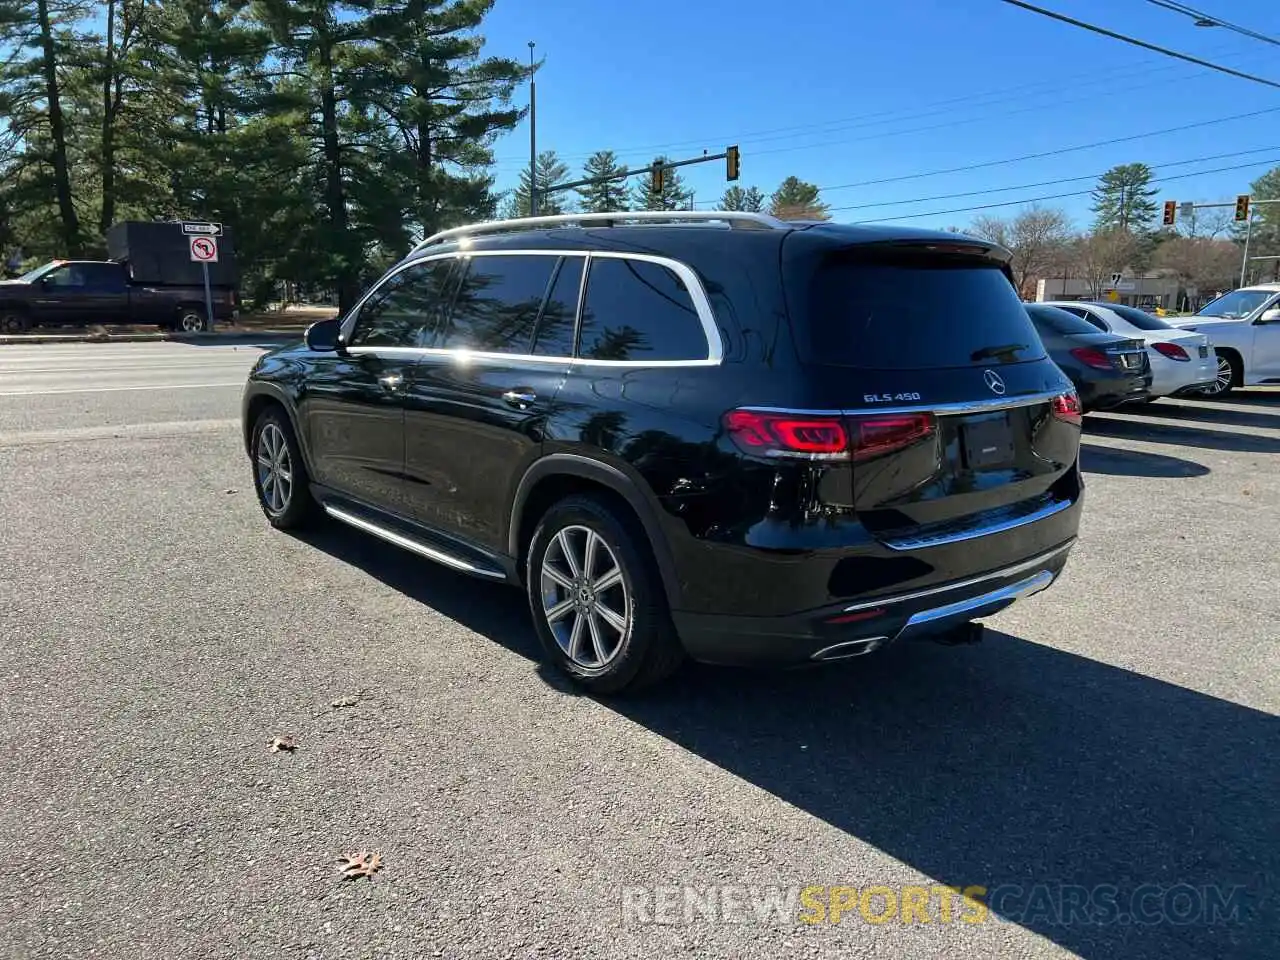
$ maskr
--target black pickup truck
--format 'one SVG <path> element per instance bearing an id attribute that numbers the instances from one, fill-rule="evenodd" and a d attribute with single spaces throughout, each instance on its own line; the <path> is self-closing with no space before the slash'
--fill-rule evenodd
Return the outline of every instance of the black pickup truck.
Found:
<path id="1" fill-rule="evenodd" d="M 50 262 L 13 280 L 0 281 L 0 334 L 20 333 L 39 325 L 102 324 L 154 324 L 166 329 L 198 331 L 207 327 L 205 293 L 202 285 L 139 283 L 132 278 L 127 263 L 111 261 L 58 260 Z M 211 289 L 215 322 L 227 322 L 233 317 L 237 306 L 235 290 L 220 285 Z"/>

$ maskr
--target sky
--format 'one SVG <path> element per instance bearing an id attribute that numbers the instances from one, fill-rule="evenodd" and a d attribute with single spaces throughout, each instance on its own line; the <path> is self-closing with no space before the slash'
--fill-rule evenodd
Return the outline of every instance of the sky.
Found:
<path id="1" fill-rule="evenodd" d="M 702 0 L 639 4 L 610 0 L 498 0 L 483 27 L 487 54 L 528 58 L 530 40 L 544 64 L 537 74 L 537 146 L 557 151 L 579 178 L 582 161 L 594 150 L 610 148 L 631 166 L 647 166 L 659 152 L 679 160 L 741 147 L 741 186 L 758 185 L 767 195 L 789 174 L 817 184 L 836 221 L 889 221 L 921 227 L 967 226 L 978 215 L 1012 216 L 1030 199 L 1089 190 L 1098 175 L 1116 163 L 1145 162 L 1155 169 L 1160 200 L 1225 202 L 1249 191 L 1249 182 L 1280 162 L 1280 90 L 1153 53 L 995 0 L 772 0 Z M 1035 5 L 1280 83 L 1280 47 L 1219 28 L 1199 28 L 1189 19 L 1143 0 L 1034 0 Z M 1187 0 L 1190 6 L 1280 39 L 1280 4 L 1273 0 Z M 511 189 L 529 160 L 528 120 L 496 145 L 498 189 Z M 698 207 L 713 207 L 727 185 L 723 160 L 681 169 Z M 1091 218 L 1088 195 L 1045 199 L 1085 228 Z M 1002 161 L 1119 139 L 1124 141 L 1013 162 Z M 528 104 L 527 85 L 516 94 L 519 105 Z M 960 210 L 987 204 L 1007 204 L 987 210 Z M 966 172 L 936 173 L 981 164 Z"/>

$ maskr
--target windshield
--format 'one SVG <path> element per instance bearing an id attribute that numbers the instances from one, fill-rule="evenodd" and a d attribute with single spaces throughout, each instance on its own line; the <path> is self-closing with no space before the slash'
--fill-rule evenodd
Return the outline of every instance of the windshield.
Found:
<path id="1" fill-rule="evenodd" d="M 1011 284 L 997 267 L 986 264 L 910 258 L 895 262 L 834 258 L 819 269 L 811 282 L 807 350 L 815 362 L 884 370 L 956 367 L 1043 359 L 1045 355 L 1042 344 Z"/>
<path id="2" fill-rule="evenodd" d="M 19 282 L 28 283 L 33 283 L 46 273 L 61 265 L 61 261 L 56 261 L 44 264 L 15 279 Z"/>
<path id="3" fill-rule="evenodd" d="M 1162 320 L 1146 311 L 1130 306 L 1115 304 L 1101 304 L 1107 309 L 1121 317 L 1132 326 L 1145 331 L 1169 330 L 1173 328 Z"/>
<path id="4" fill-rule="evenodd" d="M 1232 291 L 1214 300 L 1201 309 L 1195 316 L 1242 319 L 1250 315 L 1266 302 L 1274 295 L 1274 291 L 1245 289 Z"/>

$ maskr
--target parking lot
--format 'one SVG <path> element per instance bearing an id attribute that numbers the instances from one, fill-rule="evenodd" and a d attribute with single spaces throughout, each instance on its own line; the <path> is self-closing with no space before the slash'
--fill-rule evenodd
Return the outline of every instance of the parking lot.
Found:
<path id="1" fill-rule="evenodd" d="M 1161 401 L 1138 413 L 1090 415 L 1085 434 L 1086 507 L 1080 541 L 1058 586 L 992 619 L 986 640 L 973 648 L 915 644 L 815 672 L 766 674 L 688 667 L 668 687 L 623 702 L 583 698 L 541 667 L 519 593 L 456 575 L 350 530 L 325 525 L 304 539 L 271 530 L 256 505 L 238 423 L 241 384 L 258 348 L 145 343 L 0 346 L 0 631 L 5 695 L 0 733 L 0 830 L 11 873 L 0 899 L 1 955 L 15 957 L 781 957 L 1275 957 L 1280 825 L 1280 390 L 1247 390 L 1221 402 Z M 756 888 L 850 887 L 1071 888 L 1244 889 L 1233 920 L 1064 922 L 1060 909 L 1007 901 L 1014 919 L 869 921 L 855 910 L 837 924 L 782 917 L 659 923 L 624 914 L 624 890 L 727 885 Z M 385 865 L 371 880 L 341 881 L 338 856 L 376 850 Z M 280 735 L 295 737 L 296 751 L 268 750 Z"/>

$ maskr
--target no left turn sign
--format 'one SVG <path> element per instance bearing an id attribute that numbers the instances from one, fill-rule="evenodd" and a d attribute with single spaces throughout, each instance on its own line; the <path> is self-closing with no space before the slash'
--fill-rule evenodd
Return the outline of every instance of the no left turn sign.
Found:
<path id="1" fill-rule="evenodd" d="M 205 263 L 218 263 L 218 245 L 216 237 L 200 236 L 193 236 L 189 238 L 190 254 L 191 261 Z"/>

